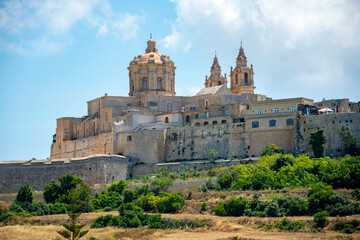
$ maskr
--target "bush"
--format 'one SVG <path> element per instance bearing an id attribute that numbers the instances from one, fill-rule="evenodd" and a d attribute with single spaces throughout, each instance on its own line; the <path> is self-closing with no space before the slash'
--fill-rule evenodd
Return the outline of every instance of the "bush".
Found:
<path id="1" fill-rule="evenodd" d="M 308 213 L 308 202 L 297 196 L 290 196 L 283 198 L 279 198 L 276 200 L 280 209 L 281 213 L 286 216 L 300 216 L 307 215 Z"/>
<path id="2" fill-rule="evenodd" d="M 127 185 L 127 182 L 124 180 L 120 180 L 119 182 L 111 184 L 112 185 L 108 188 L 108 192 L 116 192 L 120 194 L 122 194 L 123 191 Z"/>
<path id="3" fill-rule="evenodd" d="M 345 227 L 345 223 L 341 221 L 337 222 L 336 222 L 333 227 L 334 230 L 337 231 L 342 231 Z"/>
<path id="4" fill-rule="evenodd" d="M 224 203 L 220 203 L 215 207 L 214 211 L 216 215 L 221 216 L 227 216 L 227 213 L 224 206 Z"/>
<path id="5" fill-rule="evenodd" d="M 67 213 L 67 204 L 61 203 L 54 203 L 56 204 L 49 205 L 50 213 L 51 215 L 56 214 L 63 214 Z"/>
<path id="6" fill-rule="evenodd" d="M 33 199 L 34 198 L 33 193 L 31 189 L 27 183 L 26 185 L 24 185 L 20 188 L 16 197 L 16 202 L 27 202 L 32 203 Z"/>
<path id="7" fill-rule="evenodd" d="M 321 190 L 312 194 L 308 200 L 309 204 L 309 211 L 312 213 L 320 212 L 325 210 L 326 206 L 331 204 L 330 197 L 335 194 L 334 192 L 330 190 L 326 190 L 326 191 Z"/>
<path id="8" fill-rule="evenodd" d="M 219 186 L 220 184 L 221 189 L 228 189 L 231 185 L 233 181 L 233 179 L 232 175 L 228 174 L 223 174 L 225 175 L 220 176 L 218 180 Z"/>
<path id="9" fill-rule="evenodd" d="M 150 183 L 150 189 L 156 194 L 154 195 L 158 195 L 160 191 L 167 191 L 170 186 L 172 186 L 173 182 L 174 181 L 170 178 L 164 177 L 155 177 L 157 178 L 153 178 Z"/>
<path id="10" fill-rule="evenodd" d="M 352 203 L 348 196 L 344 194 L 333 194 L 329 199 L 329 203 L 325 208 L 328 212 L 330 216 L 343 216 L 352 215 L 359 212 L 360 210 L 358 204 L 354 203 Z"/>
<path id="11" fill-rule="evenodd" d="M 5 212 L 5 213 L 0 216 L 0 222 L 6 221 L 5 220 L 9 217 L 16 216 L 17 214 L 16 212 L 8 211 Z"/>
<path id="12" fill-rule="evenodd" d="M 360 189 L 356 189 L 350 194 L 352 194 L 352 198 L 357 201 L 360 201 Z"/>
<path id="13" fill-rule="evenodd" d="M 225 194 L 221 194 L 220 197 L 220 199 L 225 199 L 226 197 L 226 195 Z"/>
<path id="14" fill-rule="evenodd" d="M 135 192 L 129 189 L 125 189 L 124 192 L 124 203 L 128 203 L 131 202 L 136 199 Z"/>
<path id="15" fill-rule="evenodd" d="M 312 145 L 312 149 L 316 158 L 324 157 L 325 155 L 325 149 L 324 144 L 326 143 L 326 139 L 324 135 L 324 130 L 323 129 L 313 132 L 310 133 L 310 139 L 309 144 Z"/>
<path id="16" fill-rule="evenodd" d="M 200 211 L 202 212 L 207 210 L 207 204 L 208 203 L 204 202 L 201 204 L 201 210 Z"/>
<path id="17" fill-rule="evenodd" d="M 206 184 L 204 184 L 199 187 L 199 191 L 203 192 L 214 191 L 219 191 L 221 189 L 219 184 L 209 179 L 204 183 Z"/>
<path id="18" fill-rule="evenodd" d="M 327 211 L 321 211 L 323 212 L 319 212 L 314 215 L 314 221 L 315 227 L 319 228 L 323 228 L 327 226 L 329 222 L 328 218 L 327 218 L 329 215 Z"/>
<path id="19" fill-rule="evenodd" d="M 276 217 L 280 216 L 280 209 L 276 201 L 273 201 L 269 203 L 265 210 L 267 216 L 272 217 Z"/>
<path id="20" fill-rule="evenodd" d="M 53 179 L 50 183 L 50 184 L 45 185 L 44 190 L 43 196 L 46 203 L 55 203 L 58 198 L 59 198 L 60 192 L 60 187 Z"/>
<path id="21" fill-rule="evenodd" d="M 274 144 L 269 145 L 271 146 L 266 146 L 262 151 L 261 156 L 270 155 L 274 155 L 276 153 L 281 154 L 283 153 L 283 149 Z"/>
<path id="22" fill-rule="evenodd" d="M 232 198 L 227 201 L 224 203 L 219 203 L 214 210 L 215 214 L 221 216 L 243 216 L 248 205 L 248 201 L 244 198 L 242 197 L 238 197 L 240 198 Z"/>

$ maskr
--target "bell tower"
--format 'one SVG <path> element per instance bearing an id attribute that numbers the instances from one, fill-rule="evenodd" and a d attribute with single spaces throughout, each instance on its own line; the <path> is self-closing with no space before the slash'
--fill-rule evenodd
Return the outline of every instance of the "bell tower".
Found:
<path id="1" fill-rule="evenodd" d="M 215 55 L 212 66 L 211 67 L 211 74 L 209 78 L 206 75 L 205 84 L 205 88 L 217 86 L 227 84 L 226 73 L 224 78 L 221 74 L 221 68 L 219 64 L 217 56 Z"/>
<path id="2" fill-rule="evenodd" d="M 255 90 L 254 81 L 254 74 L 253 67 L 252 63 L 250 69 L 247 65 L 247 57 L 245 56 L 244 49 L 241 44 L 239 51 L 238 57 L 236 59 L 236 66 L 234 69 L 231 67 L 230 75 L 231 83 L 230 90 L 231 90 L 233 94 L 238 94 L 247 93 L 254 94 L 254 88 Z"/>

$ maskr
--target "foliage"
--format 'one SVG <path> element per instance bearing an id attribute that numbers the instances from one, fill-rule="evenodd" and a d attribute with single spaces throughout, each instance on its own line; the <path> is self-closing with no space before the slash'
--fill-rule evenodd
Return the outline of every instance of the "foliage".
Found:
<path id="1" fill-rule="evenodd" d="M 96 194 L 94 199 L 92 199 L 92 203 L 95 210 L 102 210 L 106 208 L 110 210 L 113 210 L 118 208 L 123 202 L 123 200 L 118 192 L 112 191 L 107 193 L 104 191 L 99 195 L 100 194 Z"/>
<path id="2" fill-rule="evenodd" d="M 281 154 L 283 153 L 283 149 L 274 144 L 269 145 L 271 146 L 266 146 L 262 151 L 261 156 L 269 155 L 273 155 L 277 153 L 277 154 Z"/>
<path id="3" fill-rule="evenodd" d="M 202 212 L 207 210 L 207 204 L 208 203 L 204 202 L 201 204 L 201 210 L 200 211 Z"/>
<path id="4" fill-rule="evenodd" d="M 216 215 L 223 216 L 243 216 L 247 207 L 248 203 L 248 202 L 245 198 L 241 197 L 237 198 L 232 198 L 227 201 L 223 203 L 220 203 L 215 207 L 214 211 Z"/>
<path id="5" fill-rule="evenodd" d="M 20 188 L 16 197 L 16 202 L 27 202 L 32 203 L 33 199 L 34 198 L 33 193 L 31 189 L 27 183 L 26 185 L 24 185 Z"/>
<path id="6" fill-rule="evenodd" d="M 337 231 L 345 233 L 353 233 L 359 230 L 360 221 L 355 219 L 352 220 L 347 222 L 345 222 L 339 221 L 334 224 L 333 228 L 336 232 Z"/>
<path id="7" fill-rule="evenodd" d="M 120 194 L 122 194 L 123 191 L 127 185 L 127 182 L 124 180 L 120 180 L 119 182 L 111 184 L 112 185 L 108 188 L 108 192 L 116 192 Z"/>
<path id="8" fill-rule="evenodd" d="M 309 211 L 312 213 L 320 212 L 325 210 L 326 206 L 331 204 L 330 197 L 334 195 L 335 193 L 331 190 L 319 190 L 310 195 L 309 200 L 308 198 L 309 204 Z"/>
<path id="9" fill-rule="evenodd" d="M 128 203 L 131 202 L 136 199 L 136 195 L 134 191 L 129 189 L 125 189 L 124 192 L 124 203 Z"/>
<path id="10" fill-rule="evenodd" d="M 329 199 L 330 203 L 325 208 L 328 212 L 330 216 L 345 216 L 360 213 L 360 208 L 358 203 L 352 203 L 350 199 L 347 195 L 343 194 L 333 194 Z"/>
<path id="11" fill-rule="evenodd" d="M 218 153 L 215 149 L 209 149 L 209 155 L 211 159 L 215 159 Z"/>
<path id="12" fill-rule="evenodd" d="M 358 201 L 360 201 L 360 189 L 356 189 L 350 194 L 352 194 L 352 198 Z"/>
<path id="13" fill-rule="evenodd" d="M 285 218 L 284 217 L 281 221 L 276 224 L 276 228 L 277 228 L 281 230 L 297 232 L 298 231 L 301 229 L 304 229 L 306 226 L 303 222 L 297 221 L 292 222 Z"/>
<path id="14" fill-rule="evenodd" d="M 204 192 L 214 191 L 218 191 L 220 190 L 220 186 L 219 183 L 217 183 L 213 181 L 210 179 L 208 179 L 205 184 L 204 184 L 199 187 L 199 191 Z"/>
<path id="15" fill-rule="evenodd" d="M 327 226 L 329 222 L 328 218 L 327 218 L 329 215 L 327 211 L 323 211 L 319 212 L 315 214 L 314 215 L 314 221 L 315 227 L 319 228 L 323 228 Z"/>
<path id="16" fill-rule="evenodd" d="M 156 177 L 152 179 L 150 183 L 150 188 L 155 194 L 155 195 L 159 194 L 159 192 L 163 191 L 167 191 L 170 186 L 172 186 L 173 182 L 174 181 L 170 178 L 166 177 Z"/>
<path id="17" fill-rule="evenodd" d="M 232 175 L 228 174 L 225 174 L 220 177 L 219 176 L 218 182 L 222 190 L 223 189 L 228 189 L 231 185 L 233 181 L 233 179 Z"/>
<path id="18" fill-rule="evenodd" d="M 50 214 L 52 215 L 57 214 L 63 214 L 67 213 L 67 206 L 69 205 L 62 203 L 54 203 L 56 204 L 49 205 L 50 210 Z"/>
<path id="19" fill-rule="evenodd" d="M 160 192 L 158 196 L 155 196 L 154 193 L 149 193 L 146 195 L 140 197 L 137 201 L 137 205 L 146 211 L 152 211 L 164 213 L 176 212 L 184 205 L 185 201 L 184 197 L 183 197 L 176 193 L 172 194 L 164 192 Z"/>
<path id="20" fill-rule="evenodd" d="M 316 158 L 324 157 L 325 155 L 325 149 L 324 144 L 326 143 L 326 139 L 324 135 L 324 131 L 325 130 L 321 129 L 320 130 L 313 132 L 310 133 L 310 137 L 309 144 L 312 145 L 312 149 Z"/>
<path id="21" fill-rule="evenodd" d="M 45 201 L 48 203 L 55 203 L 58 198 L 59 198 L 60 191 L 60 187 L 53 179 L 50 183 L 50 184 L 45 185 L 44 190 L 43 196 Z"/>
<path id="22" fill-rule="evenodd" d="M 346 126 L 343 125 L 338 131 L 342 141 L 342 147 L 343 155 L 349 154 L 350 155 L 355 156 L 359 155 L 359 144 L 357 140 L 357 139 L 352 132 L 351 133 L 350 127 Z"/>

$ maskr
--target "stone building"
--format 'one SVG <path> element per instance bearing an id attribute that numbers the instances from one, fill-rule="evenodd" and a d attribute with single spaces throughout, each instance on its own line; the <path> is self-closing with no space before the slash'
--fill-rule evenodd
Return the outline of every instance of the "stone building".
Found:
<path id="1" fill-rule="evenodd" d="M 222 75 L 219 60 L 215 54 L 209 77 L 205 77 L 205 87 L 192 97 L 175 96 L 175 64 L 169 57 L 158 53 L 155 40 L 149 39 L 144 54 L 136 56 L 129 64 L 129 96 L 125 97 L 105 95 L 87 102 L 87 115 L 80 118 L 71 117 L 57 119 L 57 125 L 51 148 L 51 159 L 76 158 L 100 154 L 122 155 L 149 164 L 182 160 L 205 159 L 209 157 L 209 149 L 215 149 L 220 157 L 226 158 L 235 155 L 239 157 L 258 156 L 266 145 L 274 143 L 282 147 L 286 153 L 301 153 L 309 150 L 308 139 L 311 130 L 324 129 L 329 139 L 326 152 L 337 155 L 340 144 L 337 130 L 340 126 L 339 119 L 349 126 L 360 139 L 359 103 L 351 103 L 348 99 L 325 101 L 314 103 L 312 99 L 301 98 L 279 99 L 274 100 L 264 95 L 254 93 L 254 73 L 253 64 L 249 67 L 242 45 L 236 60 L 236 66 L 230 70 L 230 88 L 227 87 L 227 74 Z M 336 113 L 318 116 L 316 109 L 324 107 L 335 108 Z"/>

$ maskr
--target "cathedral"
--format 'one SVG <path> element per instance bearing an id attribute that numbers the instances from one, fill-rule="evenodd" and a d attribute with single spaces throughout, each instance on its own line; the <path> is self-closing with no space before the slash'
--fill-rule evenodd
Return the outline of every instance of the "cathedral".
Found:
<path id="1" fill-rule="evenodd" d="M 310 152 L 307 140 L 311 131 L 327 127 L 325 134 L 333 140 L 328 142 L 326 151 L 335 155 L 339 145 L 337 132 L 330 130 L 340 128 L 343 120 L 359 137 L 359 103 L 352 103 L 347 99 L 325 100 L 318 103 L 306 98 L 272 99 L 264 95 L 254 93 L 254 69 L 252 63 L 249 67 L 243 46 L 240 47 L 235 63 L 235 68 L 231 67 L 229 77 L 230 86 L 228 88 L 228 75 L 222 73 L 218 57 L 214 57 L 209 76 L 205 76 L 204 88 L 193 96 L 176 96 L 175 85 L 175 74 L 176 66 L 169 56 L 159 53 L 154 39 L 150 38 L 144 53 L 134 57 L 128 66 L 129 76 L 129 97 L 105 95 L 87 102 L 87 115 L 79 118 L 67 117 L 57 119 L 57 125 L 51 146 L 51 159 L 77 158 L 100 154 L 121 155 L 150 164 L 183 160 L 204 159 L 209 158 L 209 149 L 216 149 L 219 158 L 258 156 L 266 145 L 274 143 L 280 146 L 288 153 Z M 328 103 L 337 113 L 322 116 L 317 114 L 317 110 Z"/>

